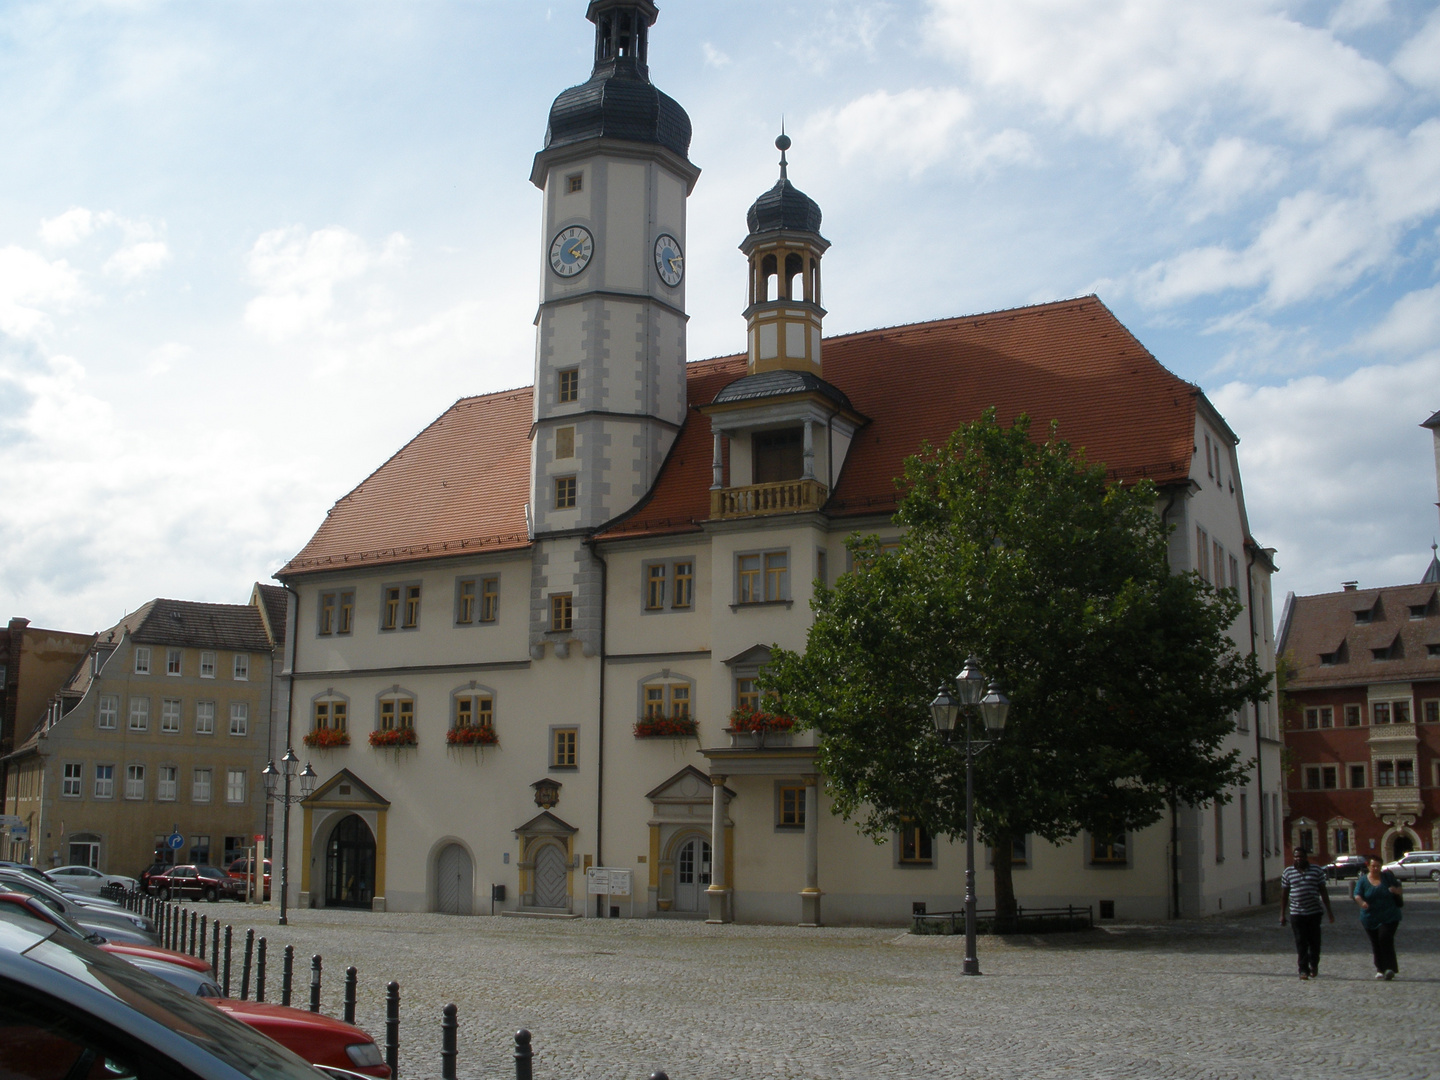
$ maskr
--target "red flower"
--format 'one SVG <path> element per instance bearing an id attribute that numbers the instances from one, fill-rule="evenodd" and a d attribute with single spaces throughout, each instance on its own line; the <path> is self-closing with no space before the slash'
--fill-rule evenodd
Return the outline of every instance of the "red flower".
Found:
<path id="1" fill-rule="evenodd" d="M 732 731 L 745 732 L 782 732 L 791 730 L 795 724 L 794 717 L 747 708 L 739 708 L 730 713 L 730 727 Z"/>
<path id="2" fill-rule="evenodd" d="M 447 744 L 466 746 L 471 745 L 498 745 L 498 738 L 492 726 L 476 726 L 466 725 L 451 728 L 447 733 Z"/>
<path id="3" fill-rule="evenodd" d="M 683 737 L 696 735 L 698 731 L 698 724 L 696 720 L 687 716 L 670 718 L 660 716 L 643 718 L 634 725 L 634 734 L 637 738 L 660 737 Z"/>
<path id="4" fill-rule="evenodd" d="M 331 728 L 318 728 L 304 735 L 302 739 L 304 745 L 315 748 L 331 748 L 342 747 L 350 745 L 350 739 L 348 732 Z"/>
<path id="5" fill-rule="evenodd" d="M 374 747 L 392 747 L 415 746 L 419 742 L 413 728 L 406 727 L 393 729 L 372 731 L 369 736 L 370 744 Z"/>

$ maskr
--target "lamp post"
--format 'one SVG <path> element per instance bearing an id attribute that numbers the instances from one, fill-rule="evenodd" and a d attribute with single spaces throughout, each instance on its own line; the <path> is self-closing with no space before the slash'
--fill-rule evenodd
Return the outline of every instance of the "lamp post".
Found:
<path id="1" fill-rule="evenodd" d="M 288 745 L 281 761 L 282 768 L 277 770 L 273 761 L 269 761 L 262 773 L 266 784 L 267 796 L 270 800 L 284 804 L 282 838 L 279 925 L 288 925 L 287 910 L 288 882 L 288 851 L 290 806 L 309 797 L 315 789 L 317 775 L 308 761 L 298 774 L 300 783 L 300 794 L 291 794 L 292 782 L 296 776 L 299 759 Z M 263 864 L 260 868 L 260 880 L 263 894 Z M 283 790 L 276 790 L 283 776 Z"/>
<path id="2" fill-rule="evenodd" d="M 965 906 L 965 954 L 962 971 L 966 975 L 980 975 L 976 946 L 975 850 L 974 833 L 973 763 L 975 755 L 1003 732 L 1010 703 L 994 681 L 982 695 L 985 676 L 976 658 L 971 656 L 956 679 L 957 700 L 943 683 L 930 706 L 937 734 L 948 743 L 953 739 L 956 720 L 963 709 L 965 713 L 966 839 Z M 977 708 L 990 739 L 974 739 L 971 733 L 970 713 Z"/>

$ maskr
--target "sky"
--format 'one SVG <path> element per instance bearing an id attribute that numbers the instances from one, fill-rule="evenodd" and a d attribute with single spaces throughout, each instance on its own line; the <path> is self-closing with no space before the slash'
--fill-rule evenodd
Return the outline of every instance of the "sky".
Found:
<path id="1" fill-rule="evenodd" d="M 292 0 L 218 4 L 157 0 L 3 0 L 0 15 L 0 611 L 55 630 L 98 631 L 155 596 L 240 604 L 306 542 L 333 504 L 459 397 L 530 384 L 543 248 L 540 195 L 527 179 L 555 95 L 589 76 L 593 35 L 583 0 Z M 1440 405 L 1440 6 L 1418 0 L 662 0 L 650 44 L 651 79 L 686 108 L 695 128 L 690 157 L 703 171 L 688 208 L 687 295 L 691 360 L 743 350 L 745 208 L 776 179 L 775 134 L 791 134 L 790 178 L 825 211 L 827 333 L 842 333 L 1096 293 L 1166 367 L 1201 387 L 1235 430 L 1252 535 L 1277 551 L 1276 610 L 1283 595 L 1418 581 L 1439 528 L 1432 435 L 1420 426 Z"/>

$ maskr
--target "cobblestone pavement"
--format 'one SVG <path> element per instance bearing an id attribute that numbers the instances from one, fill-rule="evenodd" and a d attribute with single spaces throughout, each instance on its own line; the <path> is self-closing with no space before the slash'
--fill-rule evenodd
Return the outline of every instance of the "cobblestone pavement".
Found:
<path id="1" fill-rule="evenodd" d="M 401 1078 L 438 1078 L 441 1008 L 450 1001 L 458 1005 L 460 1080 L 513 1078 L 512 1035 L 522 1025 L 534 1032 L 535 1080 L 644 1078 L 662 1067 L 673 1080 L 971 1077 L 1002 1078 L 1270 1078 L 1382 1075 L 1388 1080 L 1440 1076 L 1440 1040 L 1430 1033 L 1440 997 L 1440 899 L 1428 885 L 1411 888 L 1397 942 L 1402 971 L 1394 983 L 1374 982 L 1367 941 L 1342 887 L 1334 890 L 1337 922 L 1326 926 L 1320 979 L 1299 982 L 1289 930 L 1278 926 L 1278 908 L 1181 924 L 1111 926 L 1085 934 L 979 939 L 982 979 L 960 975 L 963 937 L 911 937 L 893 929 L 722 926 L 660 920 L 570 921 L 302 910 L 279 928 L 272 909 L 201 908 L 236 923 L 238 946 L 247 913 L 270 947 L 269 999 L 278 1000 L 280 951 L 295 946 L 297 1002 L 305 998 L 309 955 L 324 956 L 323 1011 L 340 1016 L 344 968 L 354 964 L 360 973 L 358 1022 L 384 1043 L 384 982 L 397 980 L 402 990 Z"/>

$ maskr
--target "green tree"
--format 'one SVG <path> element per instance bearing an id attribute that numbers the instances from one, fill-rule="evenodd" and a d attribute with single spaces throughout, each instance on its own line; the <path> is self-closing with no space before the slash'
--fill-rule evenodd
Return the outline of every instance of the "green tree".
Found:
<path id="1" fill-rule="evenodd" d="M 976 759 L 976 817 L 980 839 L 1007 853 L 1013 838 L 1030 834 L 1049 840 L 1144 827 L 1158 821 L 1169 804 L 1225 801 L 1248 767 L 1236 750 L 1223 749 L 1236 709 L 1268 695 L 1268 680 L 1253 656 L 1240 654 L 1227 632 L 1243 609 L 1233 589 L 1216 590 L 1193 573 L 1173 574 L 1168 561 L 1168 527 L 1159 519 L 1154 485 L 1106 483 L 1103 466 L 1091 465 L 1054 432 L 1037 444 L 1023 415 L 1008 429 L 997 424 L 993 410 L 957 431 L 940 452 L 927 448 L 906 464 L 896 522 L 906 529 L 900 547 L 882 553 L 874 538 L 849 540 L 856 570 L 818 593 L 804 653 L 776 650 L 764 680 L 783 710 L 822 734 L 819 763 L 837 811 L 877 840 L 911 819 L 936 835 L 963 836 L 966 815 L 963 740 L 947 745 L 935 735 L 928 705 L 942 680 L 950 683 L 972 653 L 1013 702 L 1004 734 Z M 1010 859 L 994 859 L 997 916 L 1003 921 L 1015 913 Z"/>

